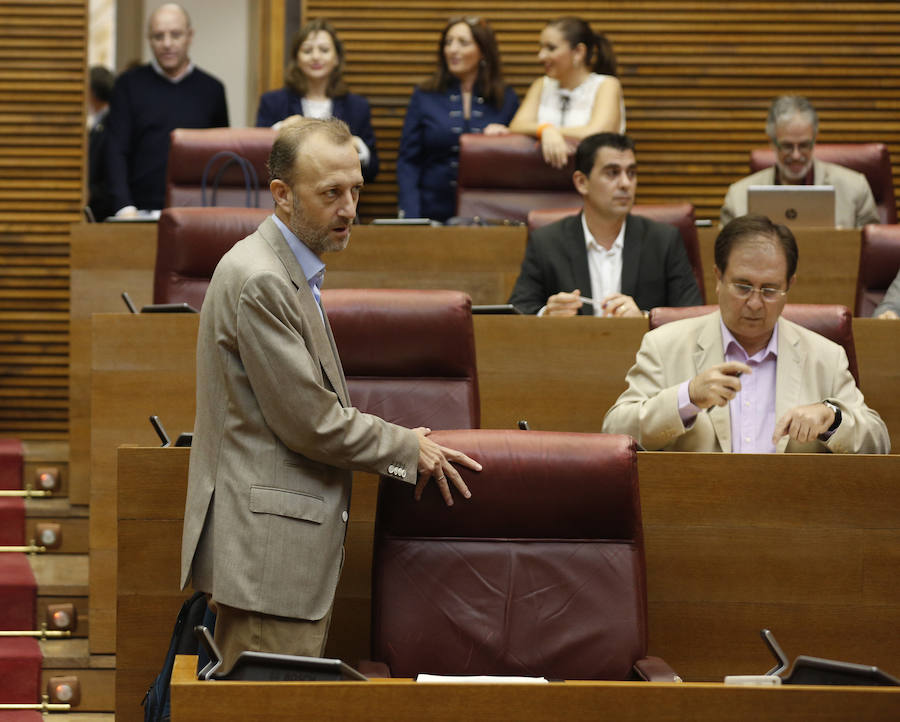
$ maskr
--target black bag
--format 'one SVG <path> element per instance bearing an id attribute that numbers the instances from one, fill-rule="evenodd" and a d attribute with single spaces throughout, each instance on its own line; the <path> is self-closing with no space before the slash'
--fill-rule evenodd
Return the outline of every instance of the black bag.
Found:
<path id="1" fill-rule="evenodd" d="M 148 690 L 141 704 L 144 708 L 144 722 L 167 722 L 170 718 L 170 682 L 176 654 L 197 654 L 199 645 L 193 631 L 195 626 L 202 624 L 207 610 L 206 594 L 199 591 L 183 603 L 176 620 L 166 657 L 161 671 Z"/>
<path id="2" fill-rule="evenodd" d="M 201 205 L 208 206 L 206 192 L 208 181 L 208 177 L 213 166 L 218 159 L 225 158 L 225 162 L 220 166 L 211 183 L 212 191 L 209 205 L 216 206 L 216 197 L 219 185 L 226 170 L 230 165 L 235 164 L 240 168 L 243 177 L 246 195 L 245 200 L 245 206 L 249 208 L 259 207 L 259 180 L 255 168 L 249 160 L 231 151 L 224 150 L 214 154 L 206 163 L 201 180 Z M 253 194 L 253 200 L 251 200 L 251 190 Z"/>

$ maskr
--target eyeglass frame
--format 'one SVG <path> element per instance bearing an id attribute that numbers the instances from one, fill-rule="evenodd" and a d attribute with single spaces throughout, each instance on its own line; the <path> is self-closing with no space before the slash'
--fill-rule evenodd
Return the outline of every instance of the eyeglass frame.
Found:
<path id="1" fill-rule="evenodd" d="M 799 143 L 791 143 L 779 141 L 777 139 L 773 141 L 775 148 L 778 152 L 783 154 L 788 153 L 793 154 L 796 150 L 802 154 L 807 154 L 812 152 L 815 146 L 816 141 L 813 139 L 809 141 L 803 141 Z"/>
<path id="2" fill-rule="evenodd" d="M 755 291 L 759 294 L 760 298 L 765 302 L 770 303 L 775 303 L 788 294 L 790 289 L 780 289 L 769 287 L 756 287 L 750 284 L 731 281 L 727 283 L 730 291 L 735 298 L 746 301 L 750 299 Z"/>

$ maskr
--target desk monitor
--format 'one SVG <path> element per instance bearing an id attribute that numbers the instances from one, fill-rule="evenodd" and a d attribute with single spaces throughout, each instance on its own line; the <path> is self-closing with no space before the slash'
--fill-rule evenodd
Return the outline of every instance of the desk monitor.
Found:
<path id="1" fill-rule="evenodd" d="M 874 666 L 866 665 L 801 655 L 796 658 L 790 672 L 788 672 L 788 659 L 770 630 L 762 628 L 760 635 L 777 661 L 776 666 L 767 672 L 766 676 L 780 676 L 783 684 L 830 685 L 853 686 L 900 686 L 900 680 Z"/>
<path id="2" fill-rule="evenodd" d="M 199 313 L 198 310 L 186 302 L 179 303 L 167 303 L 146 305 L 141 308 L 141 313 Z"/>
<path id="3" fill-rule="evenodd" d="M 776 223 L 781 223 L 793 227 L 835 227 L 835 191 L 833 186 L 787 185 L 751 185 L 748 190 L 748 212 L 766 216 Z"/>
<path id="4" fill-rule="evenodd" d="M 521 311 L 512 304 L 484 304 L 482 305 L 472 305 L 471 310 L 473 315 L 485 314 L 494 315 L 520 315 Z"/>

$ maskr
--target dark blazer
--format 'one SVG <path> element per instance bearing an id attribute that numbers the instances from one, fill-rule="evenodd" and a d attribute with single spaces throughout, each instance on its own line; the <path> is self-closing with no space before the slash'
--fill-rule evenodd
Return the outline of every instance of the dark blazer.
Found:
<path id="1" fill-rule="evenodd" d="M 626 220 L 622 265 L 621 292 L 633 298 L 640 309 L 645 310 L 661 306 L 689 306 L 702 304 L 701 296 L 679 232 L 674 226 L 653 221 L 643 217 L 629 214 Z M 509 301 L 524 313 L 535 314 L 544 306 L 551 295 L 578 289 L 597 300 L 591 287 L 586 247 L 580 213 L 537 229 L 530 234 L 520 273 Z M 585 304 L 578 312 L 583 315 L 593 315 L 593 305 Z"/>
<path id="2" fill-rule="evenodd" d="M 352 134 L 357 136 L 364 142 L 371 152 L 370 162 L 362 170 L 365 181 L 370 183 L 376 177 L 379 167 L 375 134 L 372 126 L 370 104 L 365 97 L 350 92 L 345 95 L 332 98 L 332 115 L 345 122 L 349 127 Z M 303 115 L 302 97 L 288 87 L 268 92 L 261 96 L 256 121 L 256 127 L 270 127 L 276 123 L 292 115 Z"/>
<path id="3" fill-rule="evenodd" d="M 482 133 L 485 127 L 493 123 L 508 125 L 519 106 L 518 98 L 511 87 L 506 86 L 502 106 L 498 108 L 484 99 L 476 86 L 473 92 L 469 120 L 463 116 L 463 99 L 457 81 L 445 92 L 429 92 L 416 88 L 411 96 L 405 117 L 397 160 L 398 205 L 407 217 L 426 217 L 443 222 L 455 214 L 459 148 L 459 136 L 464 133 Z"/>

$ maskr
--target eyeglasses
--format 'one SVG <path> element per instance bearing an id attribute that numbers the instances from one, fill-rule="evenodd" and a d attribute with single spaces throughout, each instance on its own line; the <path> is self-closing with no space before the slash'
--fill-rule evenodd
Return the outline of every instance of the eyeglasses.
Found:
<path id="1" fill-rule="evenodd" d="M 803 154 L 806 154 L 812 151 L 815 141 L 811 140 L 798 143 L 794 143 L 775 141 L 775 145 L 778 151 L 782 153 L 789 153 L 793 154 L 796 150 Z"/>
<path id="2" fill-rule="evenodd" d="M 754 292 L 758 292 L 763 300 L 767 302 L 774 303 L 787 294 L 789 291 L 771 287 L 766 287 L 758 288 L 749 284 L 729 282 L 728 286 L 734 296 L 739 299 L 744 300 L 748 300 Z"/>

